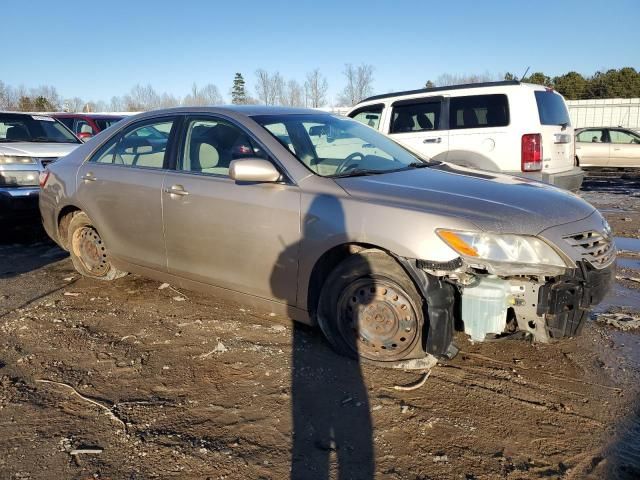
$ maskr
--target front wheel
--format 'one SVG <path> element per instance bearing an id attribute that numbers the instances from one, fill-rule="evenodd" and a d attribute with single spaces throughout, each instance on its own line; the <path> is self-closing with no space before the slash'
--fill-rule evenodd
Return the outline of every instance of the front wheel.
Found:
<path id="1" fill-rule="evenodd" d="M 378 362 L 391 362 L 411 358 L 420 343 L 424 320 L 422 309 L 422 300 L 411 280 L 398 263 L 384 252 L 373 250 L 369 250 L 348 257 L 337 266 L 328 277 L 322 289 L 318 307 L 318 323 L 329 342 L 337 352 L 353 358 L 359 357 Z"/>
<path id="2" fill-rule="evenodd" d="M 110 281 L 125 276 L 127 272 L 120 271 L 111 264 L 106 247 L 98 232 L 87 215 L 83 212 L 79 212 L 74 215 L 69 224 L 68 233 L 69 235 L 68 240 L 69 250 L 73 265 L 78 272 L 85 276 L 96 279 Z"/>

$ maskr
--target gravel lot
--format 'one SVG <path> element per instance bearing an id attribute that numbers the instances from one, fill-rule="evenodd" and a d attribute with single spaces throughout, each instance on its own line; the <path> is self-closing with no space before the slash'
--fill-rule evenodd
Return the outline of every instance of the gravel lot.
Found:
<path id="1" fill-rule="evenodd" d="M 413 391 L 397 391 L 393 386 L 416 381 L 418 374 L 374 368 L 335 356 L 316 331 L 273 316 L 191 292 L 180 292 L 134 275 L 107 284 L 78 277 L 66 255 L 33 228 L 5 230 L 0 246 L 0 430 L 0 479 L 137 479 L 160 478 L 193 479 L 271 479 L 294 478 L 337 478 L 338 464 L 344 478 L 370 478 L 368 468 L 383 479 L 429 479 L 638 478 L 640 474 L 640 381 L 640 337 L 637 330 L 624 331 L 597 321 L 589 322 L 581 337 L 543 346 L 516 341 L 470 344 L 462 334 L 455 339 L 462 352 L 452 361 L 435 367 L 425 385 Z M 582 196 L 603 210 L 619 236 L 640 238 L 640 182 L 636 176 L 590 177 Z M 618 284 L 600 311 L 623 323 L 640 312 L 640 254 L 625 252 Z"/>

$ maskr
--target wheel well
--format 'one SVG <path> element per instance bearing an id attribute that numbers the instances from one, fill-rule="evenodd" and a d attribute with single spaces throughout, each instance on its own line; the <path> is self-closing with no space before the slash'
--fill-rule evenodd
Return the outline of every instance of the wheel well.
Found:
<path id="1" fill-rule="evenodd" d="M 61 246 L 67 250 L 68 250 L 68 229 L 69 223 L 71 219 L 75 213 L 80 211 L 80 209 L 74 206 L 65 206 L 60 212 L 58 216 L 57 229 L 58 241 Z"/>
<path id="2" fill-rule="evenodd" d="M 358 243 L 349 243 L 336 246 L 327 251 L 321 256 L 313 267 L 309 282 L 307 301 L 307 308 L 311 316 L 315 315 L 322 288 L 328 276 L 335 267 L 347 257 L 360 251 L 370 248 L 377 248 L 373 245 Z"/>

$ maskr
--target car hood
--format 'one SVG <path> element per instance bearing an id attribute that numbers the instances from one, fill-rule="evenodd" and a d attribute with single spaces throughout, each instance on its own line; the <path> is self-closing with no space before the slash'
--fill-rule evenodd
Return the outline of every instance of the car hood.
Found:
<path id="1" fill-rule="evenodd" d="M 66 155 L 82 144 L 78 144 L 56 143 L 17 142 L 13 143 L 0 143 L 0 154 L 9 155 L 43 157 L 61 157 Z"/>
<path id="2" fill-rule="evenodd" d="M 584 219 L 595 211 L 594 207 L 574 194 L 549 185 L 524 178 L 473 170 L 448 164 L 442 164 L 429 168 L 414 169 L 384 174 L 336 179 L 337 183 L 351 196 L 362 198 L 375 203 L 381 202 L 441 215 L 462 218 L 474 223 L 480 229 L 493 232 L 536 235 L 547 228 Z"/>

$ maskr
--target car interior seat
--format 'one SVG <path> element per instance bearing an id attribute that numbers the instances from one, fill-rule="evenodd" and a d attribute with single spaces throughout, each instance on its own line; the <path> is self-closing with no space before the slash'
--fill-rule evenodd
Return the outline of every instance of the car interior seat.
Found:
<path id="1" fill-rule="evenodd" d="M 469 128 L 478 127 L 479 122 L 474 108 L 463 109 L 463 117 L 464 127 Z"/>
<path id="2" fill-rule="evenodd" d="M 416 116 L 416 119 L 418 124 L 422 130 L 433 130 L 434 126 L 432 122 L 427 116 L 425 113 L 421 113 Z"/>
<path id="3" fill-rule="evenodd" d="M 393 133 L 398 133 L 409 132 L 413 130 L 414 126 L 414 122 L 413 118 L 410 114 L 404 113 L 399 113 L 397 117 L 394 119 L 393 126 Z"/>

